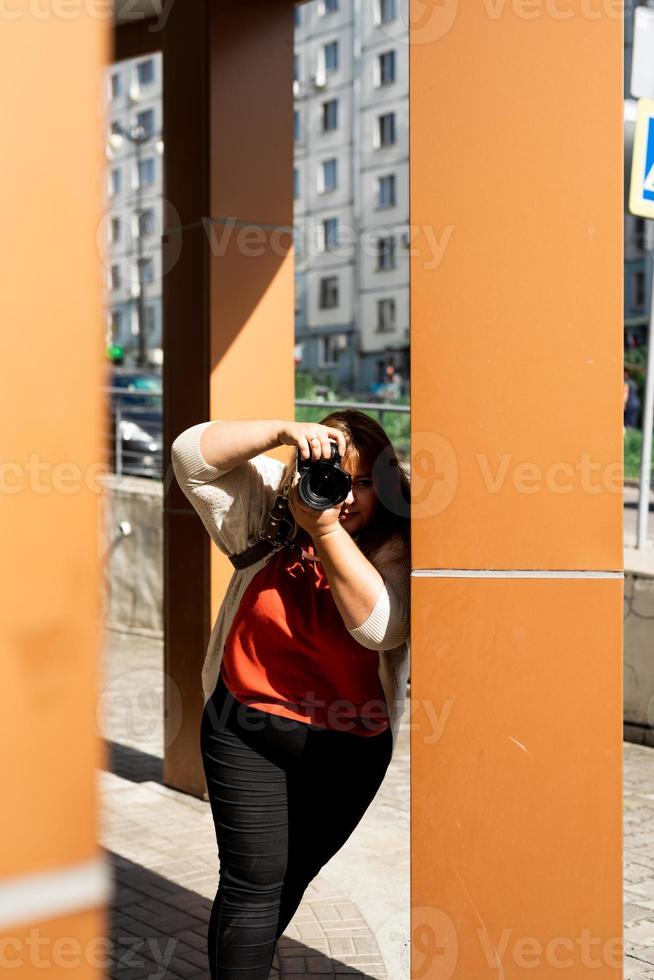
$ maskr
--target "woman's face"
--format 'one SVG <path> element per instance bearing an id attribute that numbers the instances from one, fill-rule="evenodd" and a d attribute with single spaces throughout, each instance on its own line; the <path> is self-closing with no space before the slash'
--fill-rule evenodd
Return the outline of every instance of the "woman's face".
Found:
<path id="1" fill-rule="evenodd" d="M 339 521 L 351 535 L 358 533 L 372 521 L 377 505 L 377 498 L 370 473 L 367 469 L 363 468 L 352 474 L 352 486 L 350 492 L 341 506 Z"/>

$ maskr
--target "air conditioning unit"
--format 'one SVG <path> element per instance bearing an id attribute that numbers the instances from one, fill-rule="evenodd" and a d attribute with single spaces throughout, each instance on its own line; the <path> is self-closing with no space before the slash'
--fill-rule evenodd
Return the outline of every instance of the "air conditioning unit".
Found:
<path id="1" fill-rule="evenodd" d="M 314 87 L 319 88 L 324 88 L 326 84 L 326 74 L 324 70 L 319 68 L 315 73 L 311 76 Z"/>
<path id="2" fill-rule="evenodd" d="M 346 349 L 347 345 L 347 337 L 344 333 L 336 336 L 335 340 L 335 344 L 338 349 L 342 350 Z"/>

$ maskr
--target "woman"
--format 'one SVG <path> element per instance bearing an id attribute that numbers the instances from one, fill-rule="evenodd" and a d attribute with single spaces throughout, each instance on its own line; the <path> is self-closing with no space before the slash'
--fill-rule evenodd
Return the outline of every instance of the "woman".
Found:
<path id="1" fill-rule="evenodd" d="M 277 942 L 292 918 L 310 881 L 349 837 L 377 793 L 391 758 L 404 704 L 409 664 L 409 484 L 383 429 L 364 413 L 351 409 L 331 413 L 320 423 L 273 420 L 208 421 L 193 426 L 178 435 L 171 448 L 175 476 L 219 550 L 231 557 L 254 543 L 279 492 L 286 490 L 294 527 L 287 544 L 233 574 L 211 634 L 202 674 L 205 703 L 200 728 L 200 744 L 218 846 L 220 877 L 208 927 L 208 953 L 211 977 L 226 980 L 261 980 L 268 978 Z M 343 468 L 352 475 L 352 487 L 344 503 L 320 512 L 303 504 L 297 490 L 296 452 L 287 465 L 265 454 L 281 444 L 298 448 L 304 460 L 331 457 L 330 439 L 338 444 Z"/>

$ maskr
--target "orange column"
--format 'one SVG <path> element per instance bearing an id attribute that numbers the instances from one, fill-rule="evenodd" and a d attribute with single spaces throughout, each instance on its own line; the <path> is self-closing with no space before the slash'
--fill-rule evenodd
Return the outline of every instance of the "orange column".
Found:
<path id="1" fill-rule="evenodd" d="M 165 422 L 167 446 L 187 426 L 211 418 L 294 418 L 293 95 L 293 2 L 225 0 L 213 3 L 172 5 L 163 37 L 166 159 L 166 213 L 164 301 L 165 345 Z M 165 660 L 167 727 L 164 773 L 167 784 L 198 794 L 205 788 L 196 736 L 202 708 L 201 669 L 211 628 L 234 566 L 218 551 L 174 481 L 164 486 L 166 618 Z M 272 453 L 287 459 L 288 449 Z"/>
<path id="2" fill-rule="evenodd" d="M 622 977 L 622 115 L 622 21 L 617 2 L 521 2 L 425 4 L 411 0 L 410 69 L 413 565 L 412 590 L 412 977 L 431 978 Z"/>
<path id="3" fill-rule="evenodd" d="M 28 977 L 100 977 L 108 960 L 105 911 L 110 879 L 98 841 L 97 769 L 104 765 L 104 748 L 97 731 L 101 608 L 98 540 L 101 486 L 98 481 L 105 423 L 103 278 L 98 247 L 104 188 L 103 68 L 109 51 L 109 15 L 84 6 L 12 4 L 4 9 L 0 37 L 0 77 L 3 149 L 0 158 L 0 237 L 2 353 L 0 360 L 0 662 L 0 770 L 3 774 L 0 828 L 0 972 Z"/>

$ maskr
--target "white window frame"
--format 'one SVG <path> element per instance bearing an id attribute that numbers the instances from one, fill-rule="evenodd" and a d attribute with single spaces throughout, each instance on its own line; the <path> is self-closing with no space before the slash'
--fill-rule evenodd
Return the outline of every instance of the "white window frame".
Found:
<path id="1" fill-rule="evenodd" d="M 373 65 L 373 83 L 376 88 L 386 87 L 394 84 L 397 80 L 397 54 L 394 48 L 379 53 L 376 58 Z M 382 81 L 382 59 L 388 56 L 392 56 L 393 68 L 392 77 L 390 80 Z"/>
<path id="2" fill-rule="evenodd" d="M 340 279 L 338 275 L 326 275 L 320 277 L 319 281 L 318 310 L 330 310 L 337 309 L 340 305 Z M 325 287 L 325 290 L 331 289 L 331 295 L 335 297 L 335 302 L 327 304 L 323 304 L 323 284 L 332 283 L 331 287 Z"/>
<path id="3" fill-rule="evenodd" d="M 397 206 L 397 177 L 394 171 L 377 176 L 376 199 L 376 207 L 381 210 L 385 210 Z M 389 181 L 389 186 L 392 187 L 392 198 L 389 203 L 382 203 L 381 198 L 381 191 L 384 181 Z"/>
<path id="4" fill-rule="evenodd" d="M 321 252 L 333 252 L 338 246 L 338 241 L 340 230 L 340 221 L 338 215 L 333 215 L 320 220 L 319 229 L 319 246 Z M 327 238 L 325 225 L 329 221 L 336 221 L 336 244 L 328 247 L 327 242 Z"/>
<path id="5" fill-rule="evenodd" d="M 339 99 L 337 98 L 323 100 L 320 106 L 321 117 L 320 121 L 321 131 L 323 134 L 337 132 L 339 128 Z M 327 113 L 327 105 L 335 105 L 335 115 L 336 125 L 333 127 L 326 128 L 325 124 Z"/>
<path id="6" fill-rule="evenodd" d="M 385 0 L 375 0 L 373 11 L 373 18 L 375 26 L 380 26 L 385 23 L 391 23 L 397 19 L 397 0 L 393 0 L 394 10 L 392 17 L 384 20 L 382 17 L 382 4 Z"/>
<path id="7" fill-rule="evenodd" d="M 331 157 L 322 160 L 318 168 L 317 177 L 317 190 L 319 194 L 329 193 L 335 191 L 338 187 L 338 157 Z M 325 171 L 326 165 L 334 163 L 334 181 L 333 185 L 327 185 L 325 178 Z"/>
<path id="8" fill-rule="evenodd" d="M 376 118 L 376 124 L 374 134 L 374 145 L 375 149 L 388 149 L 397 145 L 397 133 L 396 114 L 394 110 L 379 114 Z M 393 132 L 394 140 L 386 143 L 382 142 L 382 120 L 388 117 L 393 117 Z"/>
<path id="9" fill-rule="evenodd" d="M 377 300 L 377 312 L 375 329 L 377 333 L 389 334 L 395 332 L 397 328 L 397 305 L 395 297 L 385 297 Z M 383 328 L 380 326 L 382 318 L 381 313 L 382 304 L 387 305 L 389 309 L 392 309 L 392 318 L 393 322 L 390 328 Z"/>

